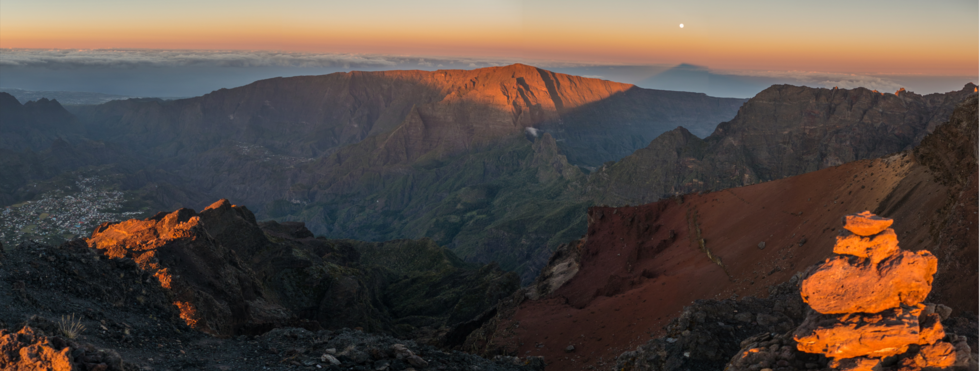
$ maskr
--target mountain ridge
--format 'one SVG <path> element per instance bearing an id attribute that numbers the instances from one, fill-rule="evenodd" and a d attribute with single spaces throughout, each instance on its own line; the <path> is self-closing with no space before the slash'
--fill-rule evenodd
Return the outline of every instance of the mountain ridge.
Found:
<path id="1" fill-rule="evenodd" d="M 884 94 L 865 89 L 817 89 L 777 84 L 765 90 L 742 106 L 734 119 L 720 124 L 712 134 L 702 140 L 691 135 L 682 128 L 675 129 L 618 162 L 599 170 L 590 180 L 590 189 L 601 204 L 614 205 L 646 203 L 665 196 L 743 186 L 800 174 L 860 159 L 879 157 L 886 154 L 911 149 L 939 124 L 948 120 L 955 106 L 975 91 L 977 85 L 967 84 L 962 90 L 943 94 L 920 95 L 904 91 L 893 94 Z"/>
<path id="2" fill-rule="evenodd" d="M 892 227 L 906 250 L 928 250 L 941 260 L 927 301 L 951 305 L 954 316 L 974 317 L 977 310 L 977 126 L 977 94 L 971 93 L 948 119 L 915 148 L 877 158 L 854 161 L 787 178 L 718 191 L 680 195 L 644 205 L 615 207 L 595 206 L 588 210 L 588 231 L 582 239 L 559 247 L 534 283 L 501 303 L 496 315 L 470 336 L 463 348 L 485 354 L 526 354 L 546 356 L 554 369 L 584 369 L 607 366 L 621 352 L 635 349 L 650 337 L 680 333 L 690 326 L 714 326 L 692 312 L 675 319 L 686 306 L 731 305 L 738 297 L 747 306 L 769 296 L 783 301 L 770 302 L 768 310 L 794 312 L 799 321 L 805 315 L 798 289 L 787 294 L 784 285 L 798 285 L 810 267 L 830 255 L 841 228 L 841 216 L 868 210 L 894 220 Z M 716 365 L 703 369 L 718 369 L 733 356 L 717 352 L 708 339 L 695 337 L 684 341 L 666 339 L 670 351 L 679 357 L 665 369 L 684 369 L 708 355 Z M 719 334 L 743 333 L 735 326 L 763 326 L 756 331 L 776 334 L 795 329 L 794 319 L 771 313 L 751 314 L 737 322 L 719 323 Z M 680 348 L 705 350 L 698 360 L 680 356 Z M 637 359 L 638 365 L 664 363 L 663 356 Z M 738 350 L 739 338 L 727 346 Z"/>
<path id="3" fill-rule="evenodd" d="M 476 70 L 361 72 L 264 80 L 234 89 L 223 89 L 201 97 L 172 101 L 141 99 L 111 102 L 79 111 L 80 120 L 93 138 L 128 150 L 142 165 L 170 175 L 185 197 L 200 194 L 229 198 L 253 208 L 260 219 L 303 221 L 317 235 L 373 241 L 429 237 L 471 262 L 499 262 L 505 270 L 518 270 L 525 283 L 532 281 L 555 247 L 585 234 L 587 206 L 639 204 L 678 194 L 745 185 L 819 169 L 830 164 L 901 150 L 929 131 L 931 126 L 964 92 L 922 96 L 907 92 L 887 96 L 864 89 L 832 90 L 777 85 L 753 100 L 718 99 L 699 94 L 646 90 L 630 85 L 553 73 L 524 64 Z M 862 128 L 860 143 L 849 138 L 852 128 Z M 696 130 L 708 133 L 706 122 L 716 132 L 702 140 Z M 869 125 L 860 122 L 866 110 L 875 122 Z M 879 140 L 890 146 L 868 147 Z"/>

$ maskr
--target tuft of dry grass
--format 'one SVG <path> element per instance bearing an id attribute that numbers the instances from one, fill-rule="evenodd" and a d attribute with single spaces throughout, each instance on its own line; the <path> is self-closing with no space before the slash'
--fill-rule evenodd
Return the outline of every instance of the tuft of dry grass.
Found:
<path id="1" fill-rule="evenodd" d="M 85 326 L 81 322 L 81 318 L 76 318 L 74 313 L 70 316 L 62 316 L 59 325 L 59 329 L 62 335 L 69 339 L 75 339 L 85 330 Z"/>

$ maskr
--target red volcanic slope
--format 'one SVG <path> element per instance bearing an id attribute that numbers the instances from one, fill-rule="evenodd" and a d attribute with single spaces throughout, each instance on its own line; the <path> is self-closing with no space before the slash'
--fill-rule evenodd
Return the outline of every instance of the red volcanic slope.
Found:
<path id="1" fill-rule="evenodd" d="M 950 210 L 943 208 L 955 196 L 908 152 L 882 159 L 859 161 L 794 177 L 750 186 L 665 200 L 643 206 L 615 208 L 592 207 L 588 235 L 581 246 L 580 270 L 571 280 L 543 300 L 525 300 L 511 318 L 498 321 L 495 342 L 521 355 L 544 355 L 552 370 L 582 369 L 588 366 L 609 367 L 618 355 L 657 336 L 665 324 L 695 299 L 767 295 L 767 287 L 788 280 L 791 276 L 830 256 L 843 216 L 868 210 L 895 220 L 894 227 L 902 247 L 909 250 L 931 249 L 942 261 L 948 251 L 937 251 L 929 229 L 938 228 Z M 976 312 L 977 264 L 976 213 L 958 235 L 943 237 L 958 245 L 972 246 L 972 262 L 964 261 L 973 270 L 961 269 L 956 280 L 947 279 L 953 272 L 940 267 L 932 301 Z M 961 287 L 973 287 L 974 295 L 957 295 Z M 575 352 L 564 351 L 572 344 Z"/>

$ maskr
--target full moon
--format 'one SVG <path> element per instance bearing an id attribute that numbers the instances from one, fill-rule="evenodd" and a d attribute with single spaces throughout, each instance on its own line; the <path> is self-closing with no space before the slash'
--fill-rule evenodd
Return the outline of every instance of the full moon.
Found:
<path id="1" fill-rule="evenodd" d="M 684 24 L 682 24 L 684 23 L 680 24 L 679 28 L 680 26 L 680 28 L 684 28 Z"/>

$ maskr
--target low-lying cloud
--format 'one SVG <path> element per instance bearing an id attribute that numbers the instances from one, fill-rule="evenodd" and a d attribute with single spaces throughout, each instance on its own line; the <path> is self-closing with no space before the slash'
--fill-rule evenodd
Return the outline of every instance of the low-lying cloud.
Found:
<path id="1" fill-rule="evenodd" d="M 232 88 L 267 78 L 325 74 L 348 71 L 471 69 L 523 63 L 563 73 L 633 84 L 646 88 L 704 93 L 712 96 L 748 98 L 774 84 L 788 84 L 830 88 L 835 86 L 846 89 L 861 87 L 892 93 L 902 87 L 920 94 L 958 90 L 968 81 L 976 82 L 977 77 L 877 75 L 799 71 L 773 71 L 719 70 L 689 64 L 673 65 L 629 65 L 595 64 L 534 60 L 380 55 L 270 51 L 113 49 L 78 50 L 72 49 L 0 49 L 0 88 L 17 88 L 33 91 L 91 92 L 142 97 L 186 97 L 200 95 L 222 88 Z"/>
<path id="2" fill-rule="evenodd" d="M 862 74 L 853 74 L 807 71 L 730 71 L 729 74 L 743 76 L 769 78 L 775 80 L 795 82 L 800 85 L 815 87 L 850 89 L 861 87 L 887 92 L 893 92 L 903 87 L 902 84 L 888 77 Z"/>
<path id="3" fill-rule="evenodd" d="M 198 66 L 237 67 L 245 68 L 252 67 L 329 68 L 356 69 L 387 69 L 402 66 L 418 66 L 425 67 L 452 66 L 485 67 L 507 64 L 507 61 L 458 58 L 429 58 L 333 53 L 313 53 L 266 51 L 233 51 L 181 50 L 107 49 L 85 50 L 46 49 L 0 49 L 0 67 L 46 67 L 50 68 L 83 66 L 88 67 L 142 67 L 146 66 L 167 67 Z"/>

